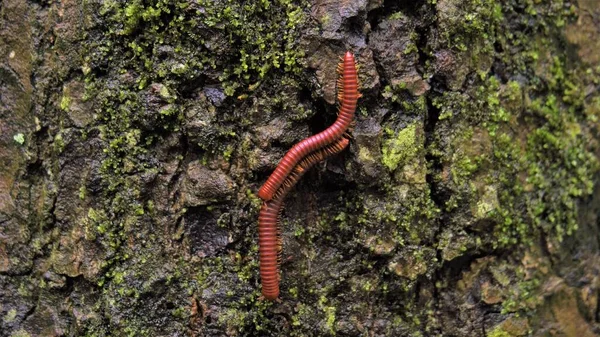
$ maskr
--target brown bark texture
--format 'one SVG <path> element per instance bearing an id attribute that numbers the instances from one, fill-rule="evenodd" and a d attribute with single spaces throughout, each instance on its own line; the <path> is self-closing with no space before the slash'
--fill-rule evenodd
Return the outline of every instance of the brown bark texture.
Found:
<path id="1" fill-rule="evenodd" d="M 1 0 L 0 5 L 0 337 L 69 336 L 600 336 L 600 2 L 593 0 L 245 0 L 105 0 Z M 257 219 L 261 201 L 255 194 L 286 151 L 297 142 L 328 127 L 336 118 L 336 65 L 347 49 L 358 59 L 361 94 L 349 148 L 311 169 L 287 197 L 281 220 L 283 254 L 280 301 L 272 302 L 261 299 L 258 266 Z"/>

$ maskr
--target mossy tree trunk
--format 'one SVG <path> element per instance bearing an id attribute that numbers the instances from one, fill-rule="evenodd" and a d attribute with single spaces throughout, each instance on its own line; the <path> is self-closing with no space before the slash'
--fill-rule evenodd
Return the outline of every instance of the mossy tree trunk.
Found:
<path id="1" fill-rule="evenodd" d="M 223 0 L 43 1 L 3 0 L 0 11 L 0 336 L 589 336 L 600 334 L 600 179 L 600 3 L 595 1 L 477 0 L 229 1 Z M 288 198 L 282 220 L 284 255 L 281 302 L 272 303 L 260 299 L 257 238 L 258 188 L 288 148 L 298 141 L 327 127 L 336 117 L 336 63 L 347 49 L 355 53 L 360 64 L 361 98 L 350 149 L 310 171 Z"/>

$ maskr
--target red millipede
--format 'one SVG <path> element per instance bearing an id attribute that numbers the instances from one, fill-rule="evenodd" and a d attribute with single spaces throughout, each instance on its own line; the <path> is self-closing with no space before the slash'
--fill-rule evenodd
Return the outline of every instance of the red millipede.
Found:
<path id="1" fill-rule="evenodd" d="M 258 192 L 258 196 L 265 201 L 271 200 L 278 189 L 299 162 L 309 154 L 325 146 L 334 142 L 343 135 L 353 122 L 357 101 L 361 95 L 358 91 L 358 82 L 357 69 L 354 56 L 351 52 L 347 51 L 344 56 L 341 63 L 338 67 L 341 77 L 338 81 L 338 96 L 341 102 L 341 106 L 336 121 L 327 129 L 317 134 L 303 140 L 295 145 L 286 153 L 270 176 Z"/>
<path id="2" fill-rule="evenodd" d="M 269 300 L 276 300 L 279 295 L 279 288 L 280 274 L 279 269 L 282 244 L 280 233 L 279 218 L 282 208 L 284 198 L 304 174 L 308 170 L 317 163 L 342 151 L 348 146 L 349 142 L 347 138 L 343 137 L 331 144 L 310 154 L 299 162 L 282 184 L 275 194 L 272 200 L 264 202 L 259 215 L 259 252 L 260 272 L 262 287 L 262 293 L 265 298 Z"/>

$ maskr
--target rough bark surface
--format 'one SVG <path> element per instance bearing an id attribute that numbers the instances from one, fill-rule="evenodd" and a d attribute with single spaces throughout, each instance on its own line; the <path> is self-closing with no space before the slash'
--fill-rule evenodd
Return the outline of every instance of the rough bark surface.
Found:
<path id="1" fill-rule="evenodd" d="M 600 1 L 474 0 L 384 0 L 238 1 L 216 0 L 49 1 L 2 0 L 0 10 L 0 337 L 61 336 L 590 336 L 600 335 L 600 7 Z M 260 300 L 257 239 L 258 189 L 286 150 L 298 141 L 327 127 L 336 117 L 336 63 L 346 50 L 354 51 L 359 61 L 362 94 L 350 149 L 312 170 L 289 196 L 283 218 L 284 255 L 281 303 Z"/>

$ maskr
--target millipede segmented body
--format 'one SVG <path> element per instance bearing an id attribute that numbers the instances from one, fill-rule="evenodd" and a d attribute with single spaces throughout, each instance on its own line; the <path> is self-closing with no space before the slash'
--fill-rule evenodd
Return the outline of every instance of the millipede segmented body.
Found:
<path id="1" fill-rule="evenodd" d="M 262 288 L 262 293 L 265 298 L 271 300 L 277 299 L 279 295 L 279 259 L 281 248 L 281 238 L 279 234 L 279 214 L 283 203 L 283 199 L 277 199 L 263 203 L 259 216 L 259 251 L 260 273 Z"/>
<path id="2" fill-rule="evenodd" d="M 283 205 L 284 198 L 305 173 L 314 165 L 342 151 L 348 146 L 349 142 L 348 138 L 342 137 L 333 143 L 311 153 L 299 162 L 292 170 L 275 194 L 272 200 L 264 202 L 259 215 L 259 250 L 260 272 L 262 287 L 262 293 L 265 298 L 269 300 L 274 300 L 278 298 L 279 294 L 279 286 L 280 274 L 279 269 L 282 244 L 279 219 Z"/>
<path id="3" fill-rule="evenodd" d="M 271 200 L 279 188 L 290 174 L 296 165 L 304 158 L 311 153 L 332 143 L 341 138 L 353 122 L 357 101 L 360 96 L 358 89 L 358 80 L 356 64 L 352 52 L 346 52 L 338 69 L 342 77 L 338 81 L 338 97 L 340 98 L 341 104 L 337 119 L 329 128 L 317 134 L 303 140 L 292 147 L 281 160 L 274 171 L 263 185 L 258 192 L 258 196 L 265 201 Z"/>

